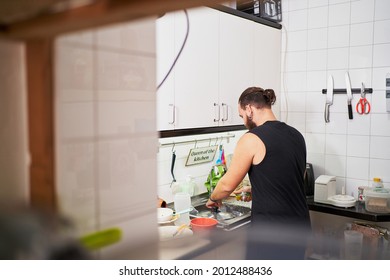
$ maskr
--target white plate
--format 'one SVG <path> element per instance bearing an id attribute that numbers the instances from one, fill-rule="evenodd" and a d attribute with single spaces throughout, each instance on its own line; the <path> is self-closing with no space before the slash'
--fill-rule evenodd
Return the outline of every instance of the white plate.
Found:
<path id="1" fill-rule="evenodd" d="M 173 222 L 177 220 L 180 216 L 179 214 L 175 214 L 177 215 L 173 215 L 171 220 L 168 221 L 158 222 L 160 224 L 168 224 Z"/>
<path id="2" fill-rule="evenodd" d="M 175 236 L 173 236 L 173 235 L 179 227 L 180 226 L 162 226 L 158 228 L 159 232 L 159 237 L 160 241 L 165 241 L 175 239 L 179 239 L 185 237 L 187 237 L 193 235 L 193 233 L 191 229 L 187 228 L 185 228 Z"/>

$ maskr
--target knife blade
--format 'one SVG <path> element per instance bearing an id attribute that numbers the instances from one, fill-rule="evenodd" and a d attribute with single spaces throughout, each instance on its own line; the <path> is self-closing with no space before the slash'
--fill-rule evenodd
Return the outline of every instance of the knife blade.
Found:
<path id="1" fill-rule="evenodd" d="M 324 118 L 325 116 L 325 122 L 328 123 L 329 123 L 329 108 L 333 103 L 333 77 L 331 74 L 328 78 L 327 87 L 327 93 L 326 100 Z"/>
<path id="2" fill-rule="evenodd" d="M 347 93 L 347 97 L 348 111 L 349 119 L 353 119 L 352 111 L 352 107 L 351 103 L 353 96 L 352 97 L 352 92 L 350 78 L 348 71 L 347 73 L 346 71 L 345 75 L 346 89 Z"/>

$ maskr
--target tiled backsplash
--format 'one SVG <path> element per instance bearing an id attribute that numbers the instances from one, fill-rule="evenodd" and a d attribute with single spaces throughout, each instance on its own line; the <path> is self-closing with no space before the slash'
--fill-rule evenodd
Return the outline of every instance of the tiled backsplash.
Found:
<path id="1" fill-rule="evenodd" d="M 236 131 L 232 132 L 229 132 L 229 135 L 234 135 L 234 137 L 228 139 L 221 137 L 227 135 L 227 133 L 220 133 L 199 135 L 168 138 L 163 138 L 159 140 L 160 144 L 177 143 L 184 141 L 198 140 L 198 142 L 183 144 L 161 146 L 158 151 L 157 158 L 158 173 L 157 177 L 158 183 L 158 195 L 169 203 L 173 201 L 171 168 L 172 154 L 175 150 L 176 160 L 174 167 L 174 175 L 177 182 L 179 184 L 185 181 L 187 175 L 192 176 L 197 186 L 195 193 L 196 194 L 202 193 L 207 191 L 204 184 L 211 169 L 218 158 L 218 150 L 213 161 L 196 165 L 186 166 L 185 165 L 190 150 L 196 146 L 197 148 L 208 146 L 218 145 L 222 144 L 226 158 L 233 153 L 238 140 L 246 131 Z"/>
<path id="2" fill-rule="evenodd" d="M 282 85 L 284 100 L 282 107 L 282 119 L 300 130 L 306 139 L 308 154 L 308 161 L 313 163 L 316 177 L 322 174 L 337 175 L 338 191 L 345 185 L 347 193 L 357 197 L 357 186 L 370 184 L 373 177 L 381 177 L 384 181 L 385 186 L 390 187 L 390 113 L 386 112 L 385 99 L 385 75 L 390 72 L 390 1 L 386 0 L 283 0 L 283 13 L 282 60 L 286 62 L 282 66 Z M 333 75 L 336 88 L 345 88 L 344 74 L 348 70 L 353 88 L 360 88 L 362 81 L 366 87 L 373 88 L 373 94 L 366 94 L 371 106 L 370 114 L 361 116 L 356 113 L 355 107 L 360 95 L 354 94 L 352 104 L 354 111 L 353 120 L 348 120 L 347 103 L 347 96 L 343 94 L 334 95 L 334 102 L 330 109 L 330 123 L 325 124 L 324 111 L 326 95 L 320 93 L 326 86 L 327 76 Z"/>

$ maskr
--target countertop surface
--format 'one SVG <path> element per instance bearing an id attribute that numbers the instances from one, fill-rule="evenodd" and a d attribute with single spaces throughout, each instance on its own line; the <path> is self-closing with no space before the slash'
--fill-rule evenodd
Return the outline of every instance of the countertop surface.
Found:
<path id="1" fill-rule="evenodd" d="M 356 202 L 354 207 L 345 208 L 321 203 L 314 202 L 314 198 L 312 197 L 306 199 L 309 207 L 309 210 L 331 214 L 342 216 L 359 219 L 368 221 L 377 222 L 390 222 L 390 214 L 371 213 L 365 210 L 364 203 Z"/>
<path id="2" fill-rule="evenodd" d="M 235 229 L 226 230 L 222 227 L 217 227 L 211 234 L 206 236 L 198 234 L 194 232 L 193 236 L 185 237 L 178 239 L 170 240 L 159 243 L 159 259 L 194 259 L 201 255 L 209 252 L 232 241 L 238 239 L 237 235 L 242 235 L 242 231 L 244 231 L 248 221 L 246 220 L 242 220 L 243 225 Z M 192 206 L 197 206 L 201 204 L 205 204 L 207 200 L 207 192 L 191 197 Z M 250 207 L 252 203 L 235 201 L 235 197 L 230 197 L 223 201 L 241 206 Z M 167 207 L 173 209 L 173 203 L 168 203 Z"/>
<path id="3" fill-rule="evenodd" d="M 242 236 L 242 231 L 245 231 L 245 227 L 236 230 L 226 231 L 218 227 L 213 234 L 207 237 L 195 235 L 178 240 L 172 240 L 172 242 L 160 242 L 159 259 L 193 259 L 237 239 L 237 234 Z M 326 204 L 314 202 L 314 198 L 310 196 L 307 200 L 309 210 L 324 213 L 347 217 L 362 220 L 374 222 L 390 222 L 390 214 L 371 213 L 365 210 L 364 203 L 357 202 L 354 207 L 346 208 L 338 207 Z M 204 198 L 204 194 L 193 197 L 193 202 L 201 202 Z M 168 207 L 172 207 L 172 204 L 168 204 Z"/>

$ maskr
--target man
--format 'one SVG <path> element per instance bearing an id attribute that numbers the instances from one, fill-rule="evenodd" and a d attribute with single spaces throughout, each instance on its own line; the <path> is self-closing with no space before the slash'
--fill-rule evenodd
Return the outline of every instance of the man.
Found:
<path id="1" fill-rule="evenodd" d="M 294 128 L 277 120 L 271 108 L 276 99 L 273 89 L 264 89 L 257 87 L 250 87 L 243 92 L 239 98 L 238 111 L 249 131 L 239 139 L 229 168 L 226 174 L 221 178 L 206 204 L 208 208 L 221 206 L 222 200 L 231 194 L 248 173 L 251 182 L 252 202 L 252 210 L 251 225 L 265 232 L 266 227 L 269 236 L 261 236 L 261 240 L 255 240 L 255 244 L 263 244 L 260 249 L 264 254 L 260 256 L 253 250 L 254 246 L 249 246 L 248 258 L 281 258 L 285 259 L 298 258 L 303 258 L 305 248 L 299 248 L 291 253 L 286 251 L 281 255 L 274 248 L 280 249 L 277 245 L 270 247 L 266 250 L 264 244 L 269 244 L 268 239 L 272 239 L 275 235 L 272 231 L 287 230 L 301 235 L 303 228 L 305 235 L 310 229 L 310 219 L 304 191 L 304 174 L 306 166 L 306 146 L 303 136 Z M 253 242 L 254 231 L 248 236 Z M 269 254 L 276 251 L 276 254 Z"/>

